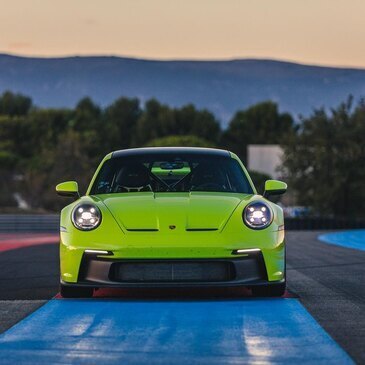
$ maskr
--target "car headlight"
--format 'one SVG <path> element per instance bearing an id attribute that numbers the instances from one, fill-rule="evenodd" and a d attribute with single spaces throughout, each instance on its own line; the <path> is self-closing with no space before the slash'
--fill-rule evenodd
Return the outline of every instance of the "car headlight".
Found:
<path id="1" fill-rule="evenodd" d="M 243 215 L 243 219 L 246 225 L 251 228 L 256 229 L 261 229 L 265 228 L 271 224 L 273 218 L 273 214 L 270 207 L 266 204 L 262 202 L 254 202 L 247 205 L 244 210 Z"/>
<path id="2" fill-rule="evenodd" d="M 101 213 L 98 207 L 92 204 L 80 204 L 74 208 L 72 215 L 72 221 L 74 225 L 77 229 L 84 230 L 91 230 L 96 228 L 100 224 L 101 220 Z"/>

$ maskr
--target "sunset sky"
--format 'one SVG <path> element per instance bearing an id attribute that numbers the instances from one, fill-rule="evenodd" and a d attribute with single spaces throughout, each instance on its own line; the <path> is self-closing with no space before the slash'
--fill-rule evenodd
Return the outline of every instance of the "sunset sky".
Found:
<path id="1" fill-rule="evenodd" d="M 281 59 L 313 64 L 344 66 L 365 67 L 365 0 L 178 0 L 64 0 L 60 1 L 42 0 L 0 0 L 0 52 L 33 56 L 100 55 L 115 55 L 159 59 L 220 59 L 243 58 L 268 58 Z"/>

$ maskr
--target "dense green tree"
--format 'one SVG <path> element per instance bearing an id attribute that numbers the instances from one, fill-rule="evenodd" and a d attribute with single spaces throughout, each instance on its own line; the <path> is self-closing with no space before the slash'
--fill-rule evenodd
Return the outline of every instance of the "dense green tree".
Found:
<path id="1" fill-rule="evenodd" d="M 30 135 L 19 133 L 23 129 L 19 127 L 24 124 L 24 118 L 20 117 L 13 118 L 9 116 L 0 116 L 0 207 L 11 207 L 16 206 L 16 202 L 14 198 L 15 187 L 14 178 L 17 173 L 17 167 L 19 163 L 21 151 L 20 138 L 26 138 Z"/>
<path id="2" fill-rule="evenodd" d="M 206 110 L 197 110 L 194 106 L 190 104 L 174 110 L 175 118 L 174 134 L 181 135 L 193 135 L 212 142 L 213 144 L 217 144 L 219 140 L 221 132 L 220 124 L 219 123 L 213 114 Z"/>
<path id="3" fill-rule="evenodd" d="M 153 99 L 146 102 L 143 113 L 139 119 L 136 126 L 135 145 L 140 146 L 146 144 L 147 142 L 156 138 L 163 137 L 174 133 L 175 120 L 173 111 L 169 107 L 165 105 L 160 104 L 157 100 Z"/>
<path id="4" fill-rule="evenodd" d="M 365 151 L 363 139 L 365 134 L 365 105 L 362 101 L 353 109 L 351 97 L 348 102 L 342 104 L 337 108 L 328 113 L 323 109 L 317 110 L 308 118 L 304 119 L 298 132 L 286 140 L 284 158 L 284 170 L 292 190 L 296 191 L 296 198 L 299 204 L 312 207 L 315 212 L 322 215 L 333 215 L 343 217 L 364 217 L 365 193 L 364 187 L 365 175 Z"/>
<path id="5" fill-rule="evenodd" d="M 43 150 L 53 151 L 58 142 L 59 137 L 68 129 L 71 122 L 72 121 L 73 111 L 68 109 L 38 109 L 31 112 L 25 119 L 24 125 L 22 127 L 24 131 L 23 133 L 28 133 L 27 138 L 21 140 L 20 142 L 24 147 L 27 152 L 28 156 L 32 156 L 34 157 Z"/>
<path id="6" fill-rule="evenodd" d="M 76 131 L 86 132 L 88 131 L 97 129 L 100 125 L 101 121 L 101 117 L 102 111 L 100 107 L 93 102 L 91 98 L 85 97 L 78 102 L 75 109 L 73 118 L 70 124 Z"/>
<path id="7" fill-rule="evenodd" d="M 42 150 L 52 151 L 57 143 L 59 137 L 62 132 L 66 130 L 69 121 L 71 117 L 71 112 L 67 110 L 62 110 L 41 109 L 32 111 L 26 116 L 0 116 L 0 149 L 11 153 L 17 156 L 17 163 L 21 165 L 27 165 L 31 160 L 36 159 Z"/>
<path id="8" fill-rule="evenodd" d="M 26 115 L 30 110 L 32 106 L 32 100 L 28 97 L 20 94 L 16 94 L 9 91 L 5 91 L 0 97 L 0 115 L 8 115 L 12 116 L 21 115 Z"/>
<path id="9" fill-rule="evenodd" d="M 31 132 L 31 125 L 28 121 L 28 119 L 23 116 L 9 117 L 11 116 L 0 116 L 0 150 L 13 155 L 17 157 L 18 162 L 32 154 L 37 146 L 33 146 L 33 151 L 29 148 L 31 140 L 33 136 Z"/>
<path id="10" fill-rule="evenodd" d="M 67 200 L 63 200 L 58 198 L 55 193 L 55 187 L 60 181 L 74 180 L 78 181 L 81 193 L 85 193 L 88 184 L 96 167 L 91 164 L 90 158 L 85 153 L 83 146 L 82 135 L 78 132 L 69 128 L 62 136 L 52 150 L 42 150 L 38 156 L 31 163 L 27 165 L 24 171 L 24 196 L 26 196 L 27 200 L 33 208 L 44 208 L 50 210 L 58 209 L 67 204 Z"/>
<path id="11" fill-rule="evenodd" d="M 102 127 L 102 109 L 92 101 L 88 96 L 79 101 L 74 111 L 72 120 L 69 123 L 69 127 L 79 133 L 81 146 L 84 154 L 96 160 L 99 158 L 102 151 L 102 144 L 100 131 Z"/>
<path id="12" fill-rule="evenodd" d="M 286 135 L 292 133 L 294 129 L 294 123 L 290 114 L 286 113 L 280 113 L 277 104 L 269 101 L 254 105 L 245 110 L 238 111 L 230 122 L 227 129 L 224 134 L 222 143 L 229 149 L 236 153 L 245 161 L 247 156 L 247 145 L 252 144 L 279 144 Z"/>
<path id="13" fill-rule="evenodd" d="M 133 146 L 133 142 L 135 134 L 137 122 L 141 116 L 142 112 L 139 101 L 138 99 L 130 99 L 122 97 L 118 99 L 112 104 L 106 108 L 104 118 L 105 122 L 101 131 L 104 146 L 106 146 L 105 153 L 110 151 L 128 148 Z"/>
<path id="14" fill-rule="evenodd" d="M 149 142 L 146 146 L 151 147 L 208 147 L 215 147 L 213 143 L 193 135 L 171 135 L 173 136 L 168 136 L 160 138 L 155 139 Z"/>
<path id="15" fill-rule="evenodd" d="M 16 157 L 13 153 L 2 150 L 0 146 L 0 206 L 4 206 L 8 207 L 15 206 L 16 202 L 13 195 L 14 191 L 14 180 L 13 178 L 14 168 L 16 164 Z"/>
<path id="16" fill-rule="evenodd" d="M 71 112 L 67 110 L 34 109 L 25 116 L 0 116 L 0 153 L 4 158 L 0 158 L 0 167 L 2 179 L 0 194 L 0 201 L 3 201 L 16 192 L 21 194 L 33 207 L 40 207 L 43 200 L 43 194 L 48 175 L 52 169 L 55 162 L 50 159 L 58 143 L 59 138 L 67 128 L 71 116 Z M 16 176 L 16 182 L 13 180 Z M 10 205 L 4 203 L 5 206 Z"/>
<path id="17" fill-rule="evenodd" d="M 215 118 L 213 114 L 205 110 L 198 110 L 192 105 L 188 105 L 181 108 L 172 109 L 165 105 L 164 106 L 154 99 L 147 102 L 141 117 L 137 122 L 136 135 L 136 145 L 143 145 L 154 139 L 172 135 L 193 135 L 211 142 L 215 144 L 218 142 L 220 135 L 220 127 L 219 123 Z"/>

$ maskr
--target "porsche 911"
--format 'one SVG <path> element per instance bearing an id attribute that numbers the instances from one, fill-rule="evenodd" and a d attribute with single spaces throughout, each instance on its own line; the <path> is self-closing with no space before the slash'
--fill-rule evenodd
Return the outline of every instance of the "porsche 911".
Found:
<path id="1" fill-rule="evenodd" d="M 59 195 L 73 197 L 74 201 L 62 210 L 60 221 L 60 290 L 63 297 L 91 297 L 96 289 L 108 287 L 123 288 L 176 287 L 248 287 L 255 296 L 282 296 L 285 290 L 285 247 L 283 210 L 270 200 L 271 196 L 285 193 L 287 186 L 283 181 L 266 180 L 264 192 L 258 193 L 245 167 L 235 154 L 225 150 L 202 148 L 177 148 L 163 147 L 129 149 L 112 152 L 103 159 L 96 171 L 85 194 L 80 196 L 77 181 L 67 181 L 56 186 Z"/>

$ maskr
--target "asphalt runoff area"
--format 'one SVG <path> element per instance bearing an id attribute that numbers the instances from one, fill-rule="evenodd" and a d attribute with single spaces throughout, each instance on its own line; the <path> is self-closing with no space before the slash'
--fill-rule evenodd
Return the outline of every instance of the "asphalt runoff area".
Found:
<path id="1" fill-rule="evenodd" d="M 328 244 L 320 241 L 316 237 L 326 232 L 290 231 L 287 234 L 287 273 L 290 296 L 296 297 L 295 301 L 302 305 L 316 321 L 312 325 L 310 317 L 305 321 L 309 323 L 308 331 L 312 331 L 318 323 L 356 363 L 365 363 L 365 287 L 364 283 L 365 273 L 365 251 Z M 63 299 L 48 301 L 58 293 L 58 245 L 53 243 L 14 249 L 0 252 L 0 323 L 0 332 L 5 331 L 38 309 L 52 316 L 52 306 L 57 307 Z M 249 325 L 251 319 L 241 314 L 261 310 L 257 305 L 253 308 L 252 299 L 245 291 L 231 290 L 214 292 L 210 291 L 183 292 L 179 291 L 162 292 L 121 291 L 113 294 L 113 299 L 109 302 L 122 301 L 125 306 L 137 300 L 139 310 L 143 313 L 152 305 L 157 308 L 159 301 L 170 306 L 174 303 L 187 301 L 191 306 L 196 301 L 204 301 L 216 315 L 218 310 L 225 300 L 233 306 L 237 306 L 237 300 L 242 301 L 242 307 L 246 308 L 246 312 L 239 312 Z M 292 301 L 286 310 L 298 314 L 304 321 L 306 314 Z M 264 306 L 266 300 L 274 302 L 270 306 L 275 310 L 280 310 L 274 299 L 259 299 Z M 335 363 L 347 363 L 346 356 L 342 358 L 339 351 Z M 76 310 L 80 310 L 80 304 L 67 301 L 67 305 Z M 248 345 L 246 356 L 255 356 Z M 267 324 L 265 317 L 262 321 L 262 332 Z M 276 312 L 272 318 L 280 318 L 280 312 Z M 92 302 L 89 309 L 96 311 Z M 329 344 L 328 351 L 335 351 Z M 291 334 L 285 332 L 285 336 L 290 338 Z M 285 362 L 277 356 L 276 360 Z M 100 298 L 91 300 L 105 300 Z M 192 361 L 186 357 L 185 361 Z M 101 364 L 103 359 L 98 358 Z M 211 329 L 216 331 L 219 327 Z M 294 323 L 293 328 L 299 323 Z M 132 363 L 132 358 L 127 359 Z M 178 305 L 176 311 L 180 310 Z"/>

